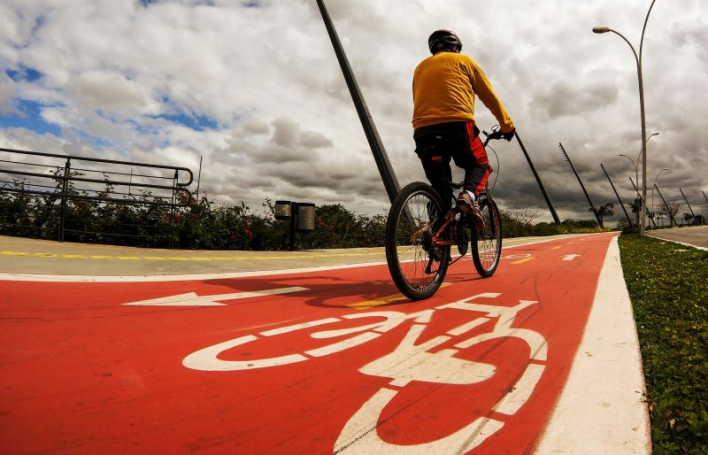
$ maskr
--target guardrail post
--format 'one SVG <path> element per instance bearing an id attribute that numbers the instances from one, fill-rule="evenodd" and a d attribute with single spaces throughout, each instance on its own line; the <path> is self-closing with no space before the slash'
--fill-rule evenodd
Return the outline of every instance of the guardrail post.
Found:
<path id="1" fill-rule="evenodd" d="M 59 240 L 63 242 L 64 240 L 65 219 L 65 215 L 67 199 L 71 169 L 70 157 L 69 159 L 68 157 L 65 165 L 63 178 L 62 183 L 61 204 L 60 215 Z"/>
<path id="2" fill-rule="evenodd" d="M 177 199 L 176 190 L 176 185 L 178 181 L 178 170 L 175 170 L 172 187 L 172 191 L 170 225 L 170 232 L 169 247 L 171 250 L 174 246 L 175 217 L 176 215 L 176 197 Z"/>
<path id="3" fill-rule="evenodd" d="M 18 186 L 12 187 L 0 185 L 0 192 L 5 192 L 23 195 L 37 195 L 46 199 L 49 218 L 45 219 L 44 215 L 31 214 L 33 220 L 40 216 L 41 225 L 35 226 L 40 236 L 52 238 L 58 241 L 71 241 L 66 236 L 66 231 L 98 235 L 98 242 L 111 243 L 105 236 L 125 237 L 139 239 L 159 236 L 161 243 L 164 239 L 164 235 L 170 235 L 170 240 L 159 245 L 173 247 L 175 242 L 172 237 L 179 232 L 175 226 L 175 211 L 181 207 L 188 207 L 191 202 L 188 186 L 193 182 L 193 175 L 191 170 L 181 167 L 83 157 L 10 149 L 0 147 L 0 151 L 24 156 L 41 157 L 61 160 L 50 164 L 24 162 L 13 158 L 0 164 L 0 175 L 18 176 L 22 183 Z M 156 207 L 147 211 L 150 216 L 154 213 L 172 215 L 170 226 L 165 227 L 162 218 L 144 234 L 140 229 L 136 234 L 113 232 L 105 222 L 100 226 L 101 232 L 90 232 L 85 224 L 82 231 L 71 224 L 69 217 L 72 213 L 67 204 L 71 201 L 95 201 L 96 205 L 117 204 Z M 136 175 L 132 167 L 129 172 L 121 172 L 121 168 L 110 170 L 82 169 L 82 162 L 101 163 L 105 168 L 109 165 L 130 166 L 161 170 L 157 175 L 136 174 L 141 178 L 138 182 L 134 182 Z M 119 191 L 108 190 L 104 192 L 90 188 L 74 188 L 76 182 L 91 184 L 115 185 L 128 188 L 128 197 Z M 90 173 L 103 173 L 107 176 L 102 180 L 74 172 L 72 166 L 79 160 L 78 170 Z M 97 213 L 90 213 L 87 218 L 93 222 L 101 215 Z M 180 172 L 187 173 L 188 179 L 184 182 L 179 182 Z M 138 197 L 131 195 L 134 187 L 144 193 Z M 152 190 L 171 192 L 171 202 L 166 193 L 152 194 Z M 35 171 L 27 166 L 44 166 L 45 170 Z M 183 191 L 186 195 L 180 205 L 178 191 Z M 122 175 L 126 178 L 109 178 L 108 174 Z M 173 180 L 169 186 L 162 180 Z M 4 166 L 5 162 L 18 166 Z M 25 182 L 27 177 L 36 181 Z M 18 227 L 21 225 L 16 223 L 11 226 Z M 59 213 L 54 212 L 58 205 Z M 61 162 L 66 163 L 62 169 Z"/>

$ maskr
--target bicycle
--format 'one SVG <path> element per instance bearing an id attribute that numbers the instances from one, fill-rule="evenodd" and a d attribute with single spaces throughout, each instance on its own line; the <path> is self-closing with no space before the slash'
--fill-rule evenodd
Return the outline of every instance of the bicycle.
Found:
<path id="1" fill-rule="evenodd" d="M 466 219 L 457 205 L 453 203 L 452 208 L 443 215 L 443 203 L 439 194 L 428 183 L 414 182 L 403 187 L 392 205 L 388 215 L 385 237 L 385 247 L 388 267 L 394 282 L 403 295 L 413 300 L 420 300 L 428 298 L 435 294 L 442 284 L 449 266 L 465 257 L 470 239 L 467 229 L 471 231 L 472 257 L 476 271 L 484 278 L 491 277 L 495 272 L 500 262 L 502 243 L 501 216 L 492 196 L 493 189 L 488 186 L 479 194 L 478 203 L 484 222 L 484 227 L 480 230 Z M 495 126 L 490 134 L 483 132 L 486 137 L 483 145 L 486 149 L 491 140 L 502 139 L 502 132 Z M 451 261 L 451 246 L 458 246 L 459 257 Z M 460 189 L 463 185 L 450 182 L 452 189 Z"/>

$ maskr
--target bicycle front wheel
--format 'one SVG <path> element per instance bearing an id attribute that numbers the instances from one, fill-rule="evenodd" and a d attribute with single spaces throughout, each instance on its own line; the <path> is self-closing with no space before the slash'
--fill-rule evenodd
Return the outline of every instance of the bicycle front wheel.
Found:
<path id="1" fill-rule="evenodd" d="M 387 262 L 391 276 L 401 293 L 413 300 L 420 300 L 432 296 L 443 283 L 449 262 L 450 246 L 437 247 L 432 244 L 433 233 L 432 228 L 433 224 L 444 216 L 441 199 L 432 187 L 422 182 L 417 182 L 404 186 L 390 209 L 387 221 L 385 242 Z"/>
<path id="2" fill-rule="evenodd" d="M 498 267 L 501 255 L 502 243 L 502 234 L 501 219 L 499 211 L 494 201 L 485 197 L 480 197 L 479 204 L 480 211 L 485 221 L 485 226 L 483 230 L 472 229 L 473 233 L 472 244 L 472 255 L 474 264 L 477 271 L 484 278 L 492 276 Z"/>

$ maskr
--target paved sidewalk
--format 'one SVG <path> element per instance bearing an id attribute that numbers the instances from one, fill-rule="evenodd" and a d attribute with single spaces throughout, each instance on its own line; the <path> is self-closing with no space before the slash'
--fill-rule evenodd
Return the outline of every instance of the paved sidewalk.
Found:
<path id="1" fill-rule="evenodd" d="M 362 248 L 315 250 L 279 251 L 170 250 L 50 241 L 4 236 L 0 236 L 0 273 L 10 273 L 52 275 L 133 276 L 145 276 L 231 273 L 284 270 L 311 267 L 335 266 L 386 262 L 384 248 Z M 505 247 L 561 238 L 565 236 L 539 237 L 504 239 Z"/>
<path id="2" fill-rule="evenodd" d="M 616 237 L 610 245 L 600 277 L 594 303 L 584 335 L 573 362 L 570 375 L 551 419 L 536 451 L 537 455 L 558 454 L 589 455 L 652 454 L 650 424 L 642 362 L 633 311 L 621 266 L 618 242 Z"/>

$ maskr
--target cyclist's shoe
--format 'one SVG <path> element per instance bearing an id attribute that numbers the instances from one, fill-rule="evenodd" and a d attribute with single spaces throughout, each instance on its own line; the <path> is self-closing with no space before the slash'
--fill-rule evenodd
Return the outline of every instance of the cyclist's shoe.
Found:
<path id="1" fill-rule="evenodd" d="M 429 251 L 428 252 L 429 257 L 434 261 L 440 262 L 442 259 L 442 250 L 438 247 L 431 247 Z"/>
<path id="2" fill-rule="evenodd" d="M 428 261 L 427 265 L 425 269 L 425 273 L 428 274 L 437 273 L 437 272 L 441 266 L 442 261 L 444 252 L 440 247 L 433 246 L 427 251 L 428 255 Z"/>
<path id="3" fill-rule="evenodd" d="M 458 195 L 457 202 L 457 206 L 464 216 L 473 222 L 478 230 L 482 231 L 485 227 L 485 222 L 474 197 L 470 192 L 464 190 Z"/>

